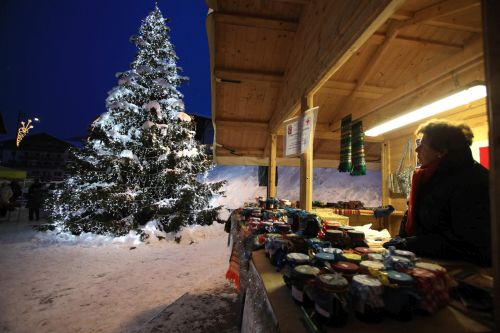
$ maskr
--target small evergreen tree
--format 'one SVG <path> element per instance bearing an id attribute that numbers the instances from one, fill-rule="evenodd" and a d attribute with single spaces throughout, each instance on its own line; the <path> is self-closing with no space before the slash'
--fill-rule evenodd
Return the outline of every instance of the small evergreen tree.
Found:
<path id="1" fill-rule="evenodd" d="M 220 207 L 210 207 L 210 199 L 215 195 L 220 195 L 223 182 L 205 183 L 198 178 L 210 170 L 212 163 L 201 146 L 194 139 L 194 126 L 190 116 L 184 113 L 183 95 L 176 88 L 188 78 L 178 75 L 181 70 L 176 64 L 177 57 L 169 37 L 169 28 L 157 5 L 142 23 L 139 35 L 131 38 L 139 51 L 129 71 L 117 74 L 118 85 L 110 91 L 106 103 L 107 111 L 91 124 L 88 140 L 82 149 L 73 151 L 74 161 L 68 167 L 68 177 L 62 186 L 52 193 L 51 207 L 52 219 L 74 234 L 89 232 L 122 235 L 154 219 L 167 231 L 177 230 L 182 226 L 192 224 L 209 224 L 216 219 Z"/>

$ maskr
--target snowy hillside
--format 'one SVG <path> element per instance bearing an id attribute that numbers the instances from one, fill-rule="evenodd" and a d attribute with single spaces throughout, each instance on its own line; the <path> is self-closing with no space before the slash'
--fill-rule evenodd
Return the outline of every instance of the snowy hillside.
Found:
<path id="1" fill-rule="evenodd" d="M 326 168 L 315 168 L 313 176 L 313 200 L 329 202 L 356 200 L 363 202 L 365 206 L 374 207 L 381 205 L 381 178 L 380 171 L 367 170 L 367 175 L 353 177 L 346 173 L 339 173 L 336 169 Z M 228 182 L 225 187 L 226 197 L 218 198 L 215 203 L 233 209 L 242 206 L 244 202 L 249 202 L 260 196 L 266 197 L 266 187 L 258 187 L 258 166 L 216 166 L 209 175 L 209 181 L 227 180 Z M 277 197 L 294 201 L 299 199 L 299 167 L 278 167 L 278 178 Z"/>

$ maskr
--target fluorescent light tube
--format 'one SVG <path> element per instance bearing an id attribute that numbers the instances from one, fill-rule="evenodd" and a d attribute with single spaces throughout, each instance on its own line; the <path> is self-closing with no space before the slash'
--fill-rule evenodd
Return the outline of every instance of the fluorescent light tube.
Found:
<path id="1" fill-rule="evenodd" d="M 477 85 L 454 94 L 403 115 L 365 131 L 365 135 L 373 137 L 401 127 L 449 110 L 474 101 L 484 97 L 487 95 L 485 85 Z"/>

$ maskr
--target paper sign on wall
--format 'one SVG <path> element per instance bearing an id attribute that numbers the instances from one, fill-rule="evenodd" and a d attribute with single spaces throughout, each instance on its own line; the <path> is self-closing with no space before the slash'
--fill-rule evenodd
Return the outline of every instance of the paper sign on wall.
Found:
<path id="1" fill-rule="evenodd" d="M 317 114 L 319 107 L 315 107 L 306 111 L 298 117 L 295 117 L 284 122 L 285 128 L 285 132 L 284 155 L 288 157 L 295 156 L 305 153 L 312 137 L 317 118 Z"/>

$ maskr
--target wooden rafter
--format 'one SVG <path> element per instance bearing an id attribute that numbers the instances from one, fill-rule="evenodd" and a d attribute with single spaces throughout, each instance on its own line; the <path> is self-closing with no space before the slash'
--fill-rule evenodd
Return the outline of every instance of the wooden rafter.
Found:
<path id="1" fill-rule="evenodd" d="M 297 30 L 298 24 L 297 22 L 289 20 L 272 19 L 264 17 L 243 15 L 226 14 L 217 12 L 215 14 L 215 20 L 217 24 L 225 24 L 248 27 L 253 28 L 262 28 L 267 29 L 294 32 Z"/>
<path id="2" fill-rule="evenodd" d="M 270 130 L 267 122 L 260 122 L 242 121 L 220 120 L 216 120 L 215 124 L 217 128 L 246 128 L 254 130 L 266 131 Z"/>
<path id="3" fill-rule="evenodd" d="M 270 0 L 276 2 L 281 2 L 295 4 L 306 5 L 310 3 L 312 1 L 310 0 Z"/>
<path id="4" fill-rule="evenodd" d="M 474 26 L 465 24 L 451 20 L 445 17 L 442 17 L 437 20 L 432 19 L 424 22 L 422 24 L 430 26 L 449 29 L 467 32 L 478 33 L 482 31 L 482 28 L 479 26 Z M 408 11 L 398 11 L 390 18 L 397 20 L 404 21 L 412 18 L 413 14 Z"/>
<path id="5" fill-rule="evenodd" d="M 224 80 L 232 82 L 270 82 L 281 83 L 283 79 L 283 73 L 269 73 L 250 71 L 220 68 L 215 68 L 214 73 L 217 81 L 218 78 L 222 83 Z"/>
<path id="6" fill-rule="evenodd" d="M 432 19 L 471 8 L 471 6 L 477 5 L 477 0 L 448 0 L 415 12 L 412 18 L 404 21 L 394 21 L 390 24 L 383 42 L 377 49 L 375 53 L 365 67 L 357 81 L 357 85 L 348 97 L 338 108 L 340 110 L 349 110 L 355 96 L 355 93 L 361 89 L 377 66 L 392 42 L 394 41 L 401 30 L 407 27 L 422 23 Z M 337 118 L 335 114 L 329 121 L 332 121 Z"/>
<path id="7" fill-rule="evenodd" d="M 480 2 L 477 0 L 446 0 L 429 7 L 425 8 L 414 13 L 410 19 L 404 21 L 400 28 L 401 29 L 418 24 L 421 24 L 429 21 L 438 19 L 442 17 L 452 15 L 456 13 L 460 12 L 476 7 L 480 6 Z"/>
<path id="8" fill-rule="evenodd" d="M 463 48 L 463 45 L 442 42 L 425 39 L 403 36 L 399 33 L 395 39 L 394 39 L 393 43 L 399 46 L 410 47 L 433 47 L 445 49 L 452 49 L 459 50 Z M 382 33 L 375 33 L 368 42 L 376 44 L 383 44 L 386 39 L 386 35 Z"/>
<path id="9" fill-rule="evenodd" d="M 423 72 L 419 73 L 409 81 L 383 96 L 363 109 L 358 110 L 355 114 L 353 112 L 353 118 L 358 119 L 363 117 L 375 111 L 387 106 L 404 97 L 432 83 L 436 84 L 449 78 L 449 73 L 474 66 L 481 62 L 483 53 L 481 38 L 477 37 L 472 40 L 463 50 L 448 58 L 431 68 Z M 350 113 L 350 109 L 344 109 L 336 115 L 335 119 L 330 124 L 330 130 L 337 131 L 340 129 L 340 119 Z"/>
<path id="10" fill-rule="evenodd" d="M 339 11 L 340 2 L 326 0 L 316 0 L 306 7 L 299 23 L 308 29 L 298 29 L 287 66 L 284 80 L 278 101 L 278 109 L 273 114 L 270 124 L 270 130 L 275 131 L 288 118 L 298 110 L 301 99 L 304 95 L 317 92 L 326 81 L 341 67 L 398 8 L 405 0 L 365 1 L 361 3 L 355 2 L 343 2 L 341 9 L 349 13 L 348 16 L 343 16 Z M 332 17 L 336 17 L 340 19 L 332 20 Z M 333 35 L 331 31 L 339 32 Z"/>
<path id="11" fill-rule="evenodd" d="M 348 82 L 336 81 L 330 80 L 325 83 L 317 93 L 318 94 L 331 94 L 343 96 L 349 96 L 356 87 L 356 82 Z M 394 89 L 392 88 L 382 87 L 378 86 L 366 85 L 366 84 L 355 93 L 355 97 L 361 98 L 372 99 L 376 99 L 389 92 Z"/>

